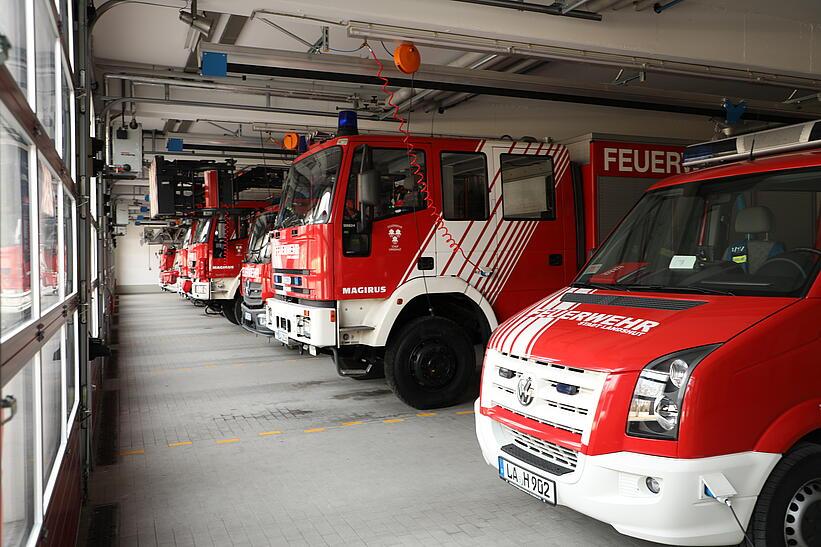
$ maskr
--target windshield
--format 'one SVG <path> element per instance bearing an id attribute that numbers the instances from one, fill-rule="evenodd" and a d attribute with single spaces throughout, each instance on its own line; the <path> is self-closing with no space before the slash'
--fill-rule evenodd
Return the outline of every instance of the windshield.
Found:
<path id="1" fill-rule="evenodd" d="M 760 296 L 801 296 L 817 276 L 821 261 L 819 215 L 821 211 L 821 169 L 781 171 L 694 183 L 663 189 L 646 194 L 615 231 L 573 285 L 634 291 L 645 290 Z"/>
<path id="2" fill-rule="evenodd" d="M 273 228 L 278 214 L 271 212 L 260 215 L 256 220 L 253 226 L 249 241 L 247 257 L 245 262 L 254 263 L 262 263 L 268 256 L 268 249 L 269 235 Z"/>
<path id="3" fill-rule="evenodd" d="M 194 238 L 194 243 L 204 243 L 208 241 L 210 233 L 210 228 L 212 220 L 211 218 L 207 219 L 208 220 L 198 222 Z"/>
<path id="4" fill-rule="evenodd" d="M 184 246 L 188 244 L 190 239 L 191 227 L 189 226 L 190 227 L 186 228 L 182 239 L 183 245 Z"/>
<path id="5" fill-rule="evenodd" d="M 341 147 L 332 147 L 312 154 L 292 164 L 283 186 L 281 205 L 277 226 L 281 228 L 300 225 L 328 223 L 330 216 L 332 195 L 338 174 L 342 155 Z"/>

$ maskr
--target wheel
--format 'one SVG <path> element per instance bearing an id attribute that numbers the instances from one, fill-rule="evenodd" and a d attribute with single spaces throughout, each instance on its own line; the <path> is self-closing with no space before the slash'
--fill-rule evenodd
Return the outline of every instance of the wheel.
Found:
<path id="1" fill-rule="evenodd" d="M 465 396 L 476 368 L 474 347 L 467 334 L 456 322 L 440 317 L 421 317 L 413 320 L 407 324 L 389 341 L 385 356 L 385 374 L 388 385 L 403 402 L 417 409 L 427 409 L 449 406 L 459 403 Z"/>
<path id="2" fill-rule="evenodd" d="M 223 304 L 222 308 L 224 316 L 233 324 L 240 325 L 242 315 L 241 306 L 241 299 L 237 297 L 230 301 Z"/>
<path id="3" fill-rule="evenodd" d="M 752 516 L 749 533 L 756 547 L 811 547 L 821 545 L 821 446 L 813 444 L 801 444 L 794 450 L 786 454 L 776 466 L 762 489 Z"/>

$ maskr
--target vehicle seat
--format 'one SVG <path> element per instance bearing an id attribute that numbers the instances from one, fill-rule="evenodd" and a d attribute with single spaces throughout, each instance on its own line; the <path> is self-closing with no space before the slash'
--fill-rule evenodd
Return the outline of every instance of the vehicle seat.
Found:
<path id="1" fill-rule="evenodd" d="M 738 212 L 735 222 L 735 232 L 745 234 L 745 239 L 731 244 L 725 252 L 724 260 L 732 261 L 738 264 L 748 273 L 753 274 L 769 259 L 785 251 L 783 243 L 769 240 L 769 233 L 773 227 L 773 215 L 769 208 L 761 206 L 744 208 Z"/>

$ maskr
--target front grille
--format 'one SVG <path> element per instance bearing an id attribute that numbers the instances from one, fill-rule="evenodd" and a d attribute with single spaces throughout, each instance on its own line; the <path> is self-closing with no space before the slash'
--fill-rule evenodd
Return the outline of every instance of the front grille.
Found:
<path id="1" fill-rule="evenodd" d="M 243 287 L 244 293 L 243 299 L 245 304 L 250 307 L 258 307 L 262 305 L 262 283 L 246 280 Z"/>
<path id="2" fill-rule="evenodd" d="M 572 367 L 544 360 L 526 359 L 490 351 L 488 357 L 491 377 L 485 379 L 492 404 L 523 417 L 582 437 L 582 442 L 588 441 L 593 419 L 607 374 L 602 372 Z M 519 382 L 529 378 L 532 389 L 532 400 L 525 404 L 520 401 L 518 395 Z"/>
<path id="3" fill-rule="evenodd" d="M 576 469 L 578 462 L 578 452 L 518 431 L 508 427 L 504 427 L 512 436 L 515 445 L 543 459 L 572 471 Z"/>

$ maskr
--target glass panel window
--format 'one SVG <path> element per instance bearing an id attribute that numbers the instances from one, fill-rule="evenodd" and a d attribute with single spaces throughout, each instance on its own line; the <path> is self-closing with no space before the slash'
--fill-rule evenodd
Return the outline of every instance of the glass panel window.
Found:
<path id="1" fill-rule="evenodd" d="M 427 205 L 425 193 L 419 183 L 420 177 L 411 170 L 407 149 L 384 149 L 370 148 L 372 168 L 379 176 L 379 193 L 372 217 L 377 220 L 424 209 Z M 356 151 L 352 161 L 346 197 L 344 221 L 352 221 L 360 217 L 359 200 L 357 194 L 357 176 L 363 169 L 363 160 L 367 165 L 367 158 L 363 158 L 364 146 L 359 146 Z M 415 151 L 418 163 L 421 167 L 421 173 L 426 174 L 425 154 L 421 151 Z"/>
<path id="2" fill-rule="evenodd" d="M 70 295 L 74 290 L 74 245 L 75 219 L 74 200 L 64 187 L 63 194 L 63 225 L 64 235 L 63 239 L 64 247 L 64 280 L 65 294 Z"/>
<path id="3" fill-rule="evenodd" d="M 6 547 L 17 547 L 25 545 L 34 523 L 35 465 L 35 418 L 33 398 L 34 376 L 34 360 L 32 360 L 2 387 L 2 397 L 10 396 L 15 398 L 17 407 L 14 417 L 2 427 L 2 459 L 0 467 L 0 484 L 2 488 L 2 546 Z M 9 415 L 8 411 L 3 411 L 2 419 L 7 419 Z"/>
<path id="4" fill-rule="evenodd" d="M 62 351 L 63 329 L 61 328 L 43 347 L 40 354 L 41 366 L 41 389 L 42 431 L 43 483 L 46 483 L 54 465 L 62 439 L 62 426 L 64 421 L 62 407 Z"/>
<path id="5" fill-rule="evenodd" d="M 555 188 L 552 157 L 548 156 L 541 156 L 501 154 L 501 171 L 504 220 L 555 220 L 556 216 L 555 205 Z"/>
<path id="6" fill-rule="evenodd" d="M 484 220 L 488 219 L 489 203 L 486 156 L 480 153 L 454 152 L 442 152 L 441 157 L 441 168 L 443 203 L 443 215 L 446 220 Z"/>
<path id="7" fill-rule="evenodd" d="M 75 311 L 69 318 L 65 328 L 66 337 L 65 342 L 65 365 L 66 391 L 66 421 L 70 416 L 76 399 L 77 385 L 77 359 L 76 355 L 77 321 L 77 312 Z"/>
<path id="8" fill-rule="evenodd" d="M 56 123 L 56 69 L 55 64 L 56 56 L 57 34 L 52 22 L 48 0 L 35 0 L 35 60 L 36 90 L 36 109 L 38 118 L 45 128 L 48 135 L 54 139 Z"/>
<path id="9" fill-rule="evenodd" d="M 39 175 L 38 195 L 39 211 L 39 235 L 40 293 L 41 311 L 47 310 L 59 301 L 58 288 L 58 231 L 59 227 L 58 204 L 59 180 L 46 165 L 44 161 L 40 158 L 38 171 Z"/>
<path id="10" fill-rule="evenodd" d="M 67 168 L 68 173 L 72 172 L 73 129 L 72 120 L 72 111 L 71 107 L 73 99 L 73 87 L 71 81 L 71 74 L 66 70 L 64 70 L 62 79 L 61 104 L 62 132 L 62 144 L 61 155 Z"/>
<path id="11" fill-rule="evenodd" d="M 8 58 L 4 63 L 25 95 L 28 87 L 27 74 L 27 43 L 26 4 L 25 0 L 3 0 L 1 6 L 2 17 L 0 17 L 0 34 L 4 35 L 8 43 Z"/>
<path id="12" fill-rule="evenodd" d="M 31 319 L 32 298 L 30 222 L 29 169 L 30 148 L 18 130 L 10 124 L 10 118 L 0 109 L 0 336 Z"/>

